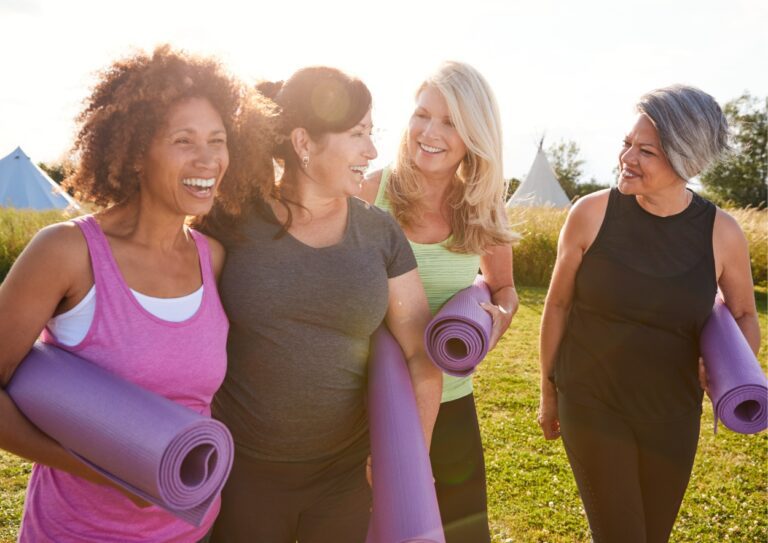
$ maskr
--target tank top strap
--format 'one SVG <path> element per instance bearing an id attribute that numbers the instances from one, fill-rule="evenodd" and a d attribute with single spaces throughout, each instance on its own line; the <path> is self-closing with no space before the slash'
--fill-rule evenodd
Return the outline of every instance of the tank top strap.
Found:
<path id="1" fill-rule="evenodd" d="M 382 171 L 379 185 L 376 197 L 374 201 L 375 206 L 390 212 L 390 203 L 387 197 L 386 191 L 391 173 L 391 169 L 389 167 L 385 167 Z"/>
<path id="2" fill-rule="evenodd" d="M 197 249 L 201 272 L 204 290 L 215 288 L 216 283 L 210 249 L 209 243 L 205 235 L 193 229 L 188 230 L 193 239 Z"/>
<path id="3" fill-rule="evenodd" d="M 106 288 L 99 289 L 98 285 L 110 285 L 124 281 L 123 280 L 117 269 L 108 241 L 95 218 L 91 215 L 85 215 L 72 220 L 80 229 L 84 236 L 87 244 L 90 257 L 92 270 L 94 277 L 94 284 L 97 285 L 97 289 L 105 293 L 109 292 L 110 288 Z"/>

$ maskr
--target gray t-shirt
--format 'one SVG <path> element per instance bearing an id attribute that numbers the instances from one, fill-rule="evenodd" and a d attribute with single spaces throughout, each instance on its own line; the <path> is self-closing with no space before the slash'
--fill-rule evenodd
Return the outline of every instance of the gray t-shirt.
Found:
<path id="1" fill-rule="evenodd" d="M 383 320 L 388 304 L 388 280 L 416 268 L 416 261 L 405 236 L 390 215 L 356 198 L 350 198 L 347 224 L 343 239 L 336 245 L 318 249 L 307 246 L 287 233 L 277 240 L 273 238 L 280 228 L 255 212 L 244 225 L 245 241 L 229 245 L 219 293 L 231 323 L 228 341 L 228 368 L 226 380 L 214 400 L 214 415 L 230 427 L 239 452 L 258 459 L 278 461 L 307 461 L 330 457 L 364 436 L 368 429 L 364 397 L 370 336 Z M 274 218 L 267 205 L 264 212 Z"/>

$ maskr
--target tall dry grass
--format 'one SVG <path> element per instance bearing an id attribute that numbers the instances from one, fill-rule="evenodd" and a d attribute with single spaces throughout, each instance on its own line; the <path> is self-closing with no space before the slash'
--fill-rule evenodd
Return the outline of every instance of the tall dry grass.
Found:
<path id="1" fill-rule="evenodd" d="M 12 264 L 36 232 L 45 226 L 71 218 L 73 215 L 60 211 L 43 211 L 23 210 L 0 207 L 0 283 L 5 278 Z"/>

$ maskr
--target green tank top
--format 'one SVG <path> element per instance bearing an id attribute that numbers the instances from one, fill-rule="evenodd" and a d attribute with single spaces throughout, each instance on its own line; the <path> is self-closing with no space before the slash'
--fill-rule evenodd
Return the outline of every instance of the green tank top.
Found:
<path id="1" fill-rule="evenodd" d="M 434 315 L 446 301 L 452 297 L 455 293 L 472 284 L 480 268 L 480 256 L 475 254 L 462 254 L 449 251 L 444 244 L 451 238 L 440 243 L 426 244 L 409 241 L 418 263 L 418 271 L 425 289 L 431 313 Z M 443 374 L 443 385 L 442 402 L 452 401 L 472 393 L 472 376 L 459 378 Z M 390 205 L 386 193 L 390 172 L 390 168 L 385 168 L 382 172 L 381 180 L 374 204 L 378 207 L 391 213 Z"/>

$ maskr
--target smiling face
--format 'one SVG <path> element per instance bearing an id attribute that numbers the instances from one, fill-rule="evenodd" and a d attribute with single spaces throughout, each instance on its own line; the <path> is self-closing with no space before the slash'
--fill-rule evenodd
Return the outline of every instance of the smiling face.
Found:
<path id="1" fill-rule="evenodd" d="M 319 188 L 325 196 L 338 197 L 355 196 L 360 192 L 365 173 L 370 161 L 376 158 L 377 152 L 371 138 L 372 124 L 370 109 L 360 122 L 345 132 L 325 134 L 318 142 L 313 142 L 310 151 L 309 164 L 305 171 L 310 178 L 317 182 Z"/>
<path id="2" fill-rule="evenodd" d="M 189 98 L 176 103 L 169 111 L 165 121 L 153 138 L 145 156 L 141 186 L 142 200 L 149 198 L 154 203 L 158 203 L 175 213 L 185 215 L 203 215 L 211 209 L 216 191 L 229 164 L 226 131 L 220 115 L 206 98 Z"/>
<path id="3" fill-rule="evenodd" d="M 648 117 L 641 114 L 637 119 L 631 131 L 625 137 L 622 150 L 619 157 L 620 163 L 620 174 L 618 182 L 618 188 L 623 194 L 644 196 L 662 193 L 667 189 L 679 189 L 681 184 L 686 184 L 675 172 L 671 166 L 662 148 L 657 130 Z"/>
<path id="4" fill-rule="evenodd" d="M 408 154 L 413 163 L 423 174 L 453 176 L 467 151 L 466 147 L 454 125 L 445 99 L 438 89 L 428 85 L 421 90 L 416 99 L 416 106 L 408 125 L 407 144 Z"/>

